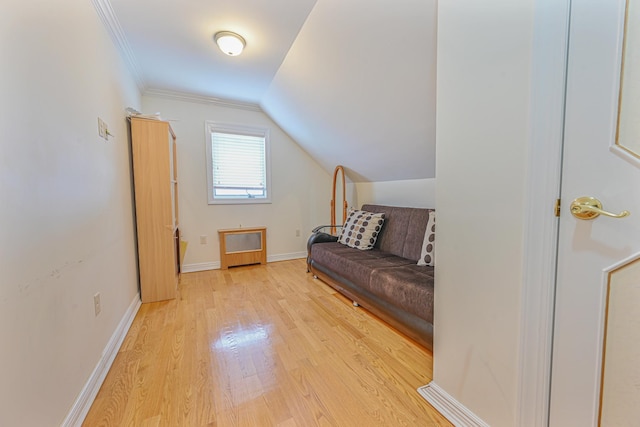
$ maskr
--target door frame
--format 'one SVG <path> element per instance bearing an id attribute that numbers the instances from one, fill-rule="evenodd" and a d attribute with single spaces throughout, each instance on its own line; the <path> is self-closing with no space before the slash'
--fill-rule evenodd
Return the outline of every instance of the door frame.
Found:
<path id="1" fill-rule="evenodd" d="M 567 64 L 571 0 L 535 0 L 532 56 L 531 61 L 531 107 L 526 189 L 523 273 L 522 302 L 520 330 L 521 334 L 518 369 L 518 398 L 516 410 L 517 427 L 548 426 L 556 278 L 557 247 L 559 218 L 554 215 L 555 201 L 560 198 L 565 106 Z"/>

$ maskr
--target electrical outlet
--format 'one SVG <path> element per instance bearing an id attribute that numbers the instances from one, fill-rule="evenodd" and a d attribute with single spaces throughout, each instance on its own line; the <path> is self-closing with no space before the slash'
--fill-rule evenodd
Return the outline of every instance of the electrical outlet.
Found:
<path id="1" fill-rule="evenodd" d="M 94 296 L 94 308 L 95 316 L 97 316 L 100 314 L 101 310 L 101 304 L 100 297 L 100 293 L 96 293 Z"/>
<path id="2" fill-rule="evenodd" d="M 201 235 L 200 238 L 200 244 L 207 244 L 207 235 Z"/>
<path id="3" fill-rule="evenodd" d="M 296 237 L 300 237 L 301 234 L 299 229 L 296 229 Z"/>

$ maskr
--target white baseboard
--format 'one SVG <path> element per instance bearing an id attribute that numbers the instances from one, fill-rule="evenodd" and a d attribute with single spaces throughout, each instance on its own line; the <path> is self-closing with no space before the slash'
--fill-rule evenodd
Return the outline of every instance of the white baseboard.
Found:
<path id="1" fill-rule="evenodd" d="M 220 269 L 220 262 L 219 261 L 215 262 L 208 262 L 204 263 L 186 264 L 182 265 L 181 270 L 182 273 L 189 273 L 194 272 L 211 270 Z"/>
<path id="2" fill-rule="evenodd" d="M 140 295 L 137 294 L 124 315 L 106 346 L 98 363 L 73 405 L 70 411 L 61 426 L 64 427 L 80 427 L 90 409 L 97 394 L 112 364 L 141 305 Z"/>
<path id="3" fill-rule="evenodd" d="M 428 384 L 419 388 L 418 391 L 431 405 L 456 427 L 490 427 L 468 409 L 432 381 Z"/>
<path id="4" fill-rule="evenodd" d="M 306 258 L 307 256 L 307 252 L 305 251 L 303 252 L 298 252 L 283 254 L 274 255 L 270 256 L 268 254 L 267 258 L 267 262 L 276 262 L 297 259 Z"/>
<path id="5" fill-rule="evenodd" d="M 180 270 L 184 273 L 189 273 L 194 272 L 211 270 L 220 269 L 220 264 L 219 260 L 214 262 L 199 263 L 189 264 L 184 264 Z M 297 259 L 306 258 L 308 252 L 304 251 L 305 252 L 298 252 L 282 254 L 273 255 L 267 256 L 267 263 L 276 262 Z"/>

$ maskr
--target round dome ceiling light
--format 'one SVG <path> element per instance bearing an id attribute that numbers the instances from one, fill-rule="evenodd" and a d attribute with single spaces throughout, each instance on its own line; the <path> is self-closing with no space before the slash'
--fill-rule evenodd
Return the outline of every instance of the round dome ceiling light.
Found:
<path id="1" fill-rule="evenodd" d="M 237 34 L 229 31 L 222 31 L 214 34 L 214 39 L 216 43 L 222 52 L 230 56 L 236 56 L 241 54 L 243 50 L 246 45 L 244 38 Z"/>

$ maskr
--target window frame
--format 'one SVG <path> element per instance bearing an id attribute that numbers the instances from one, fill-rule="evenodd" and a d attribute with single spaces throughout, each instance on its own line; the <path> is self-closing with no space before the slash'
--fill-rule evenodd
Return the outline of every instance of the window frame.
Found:
<path id="1" fill-rule="evenodd" d="M 272 203 L 271 194 L 271 177 L 270 144 L 270 128 L 244 125 L 223 123 L 212 121 L 205 121 L 205 130 L 207 189 L 208 205 L 225 204 L 265 204 Z M 213 140 L 212 135 L 214 132 L 234 134 L 239 135 L 263 137 L 265 152 L 266 197 L 262 198 L 235 198 L 215 197 L 213 189 L 213 169 L 212 148 Z"/>

